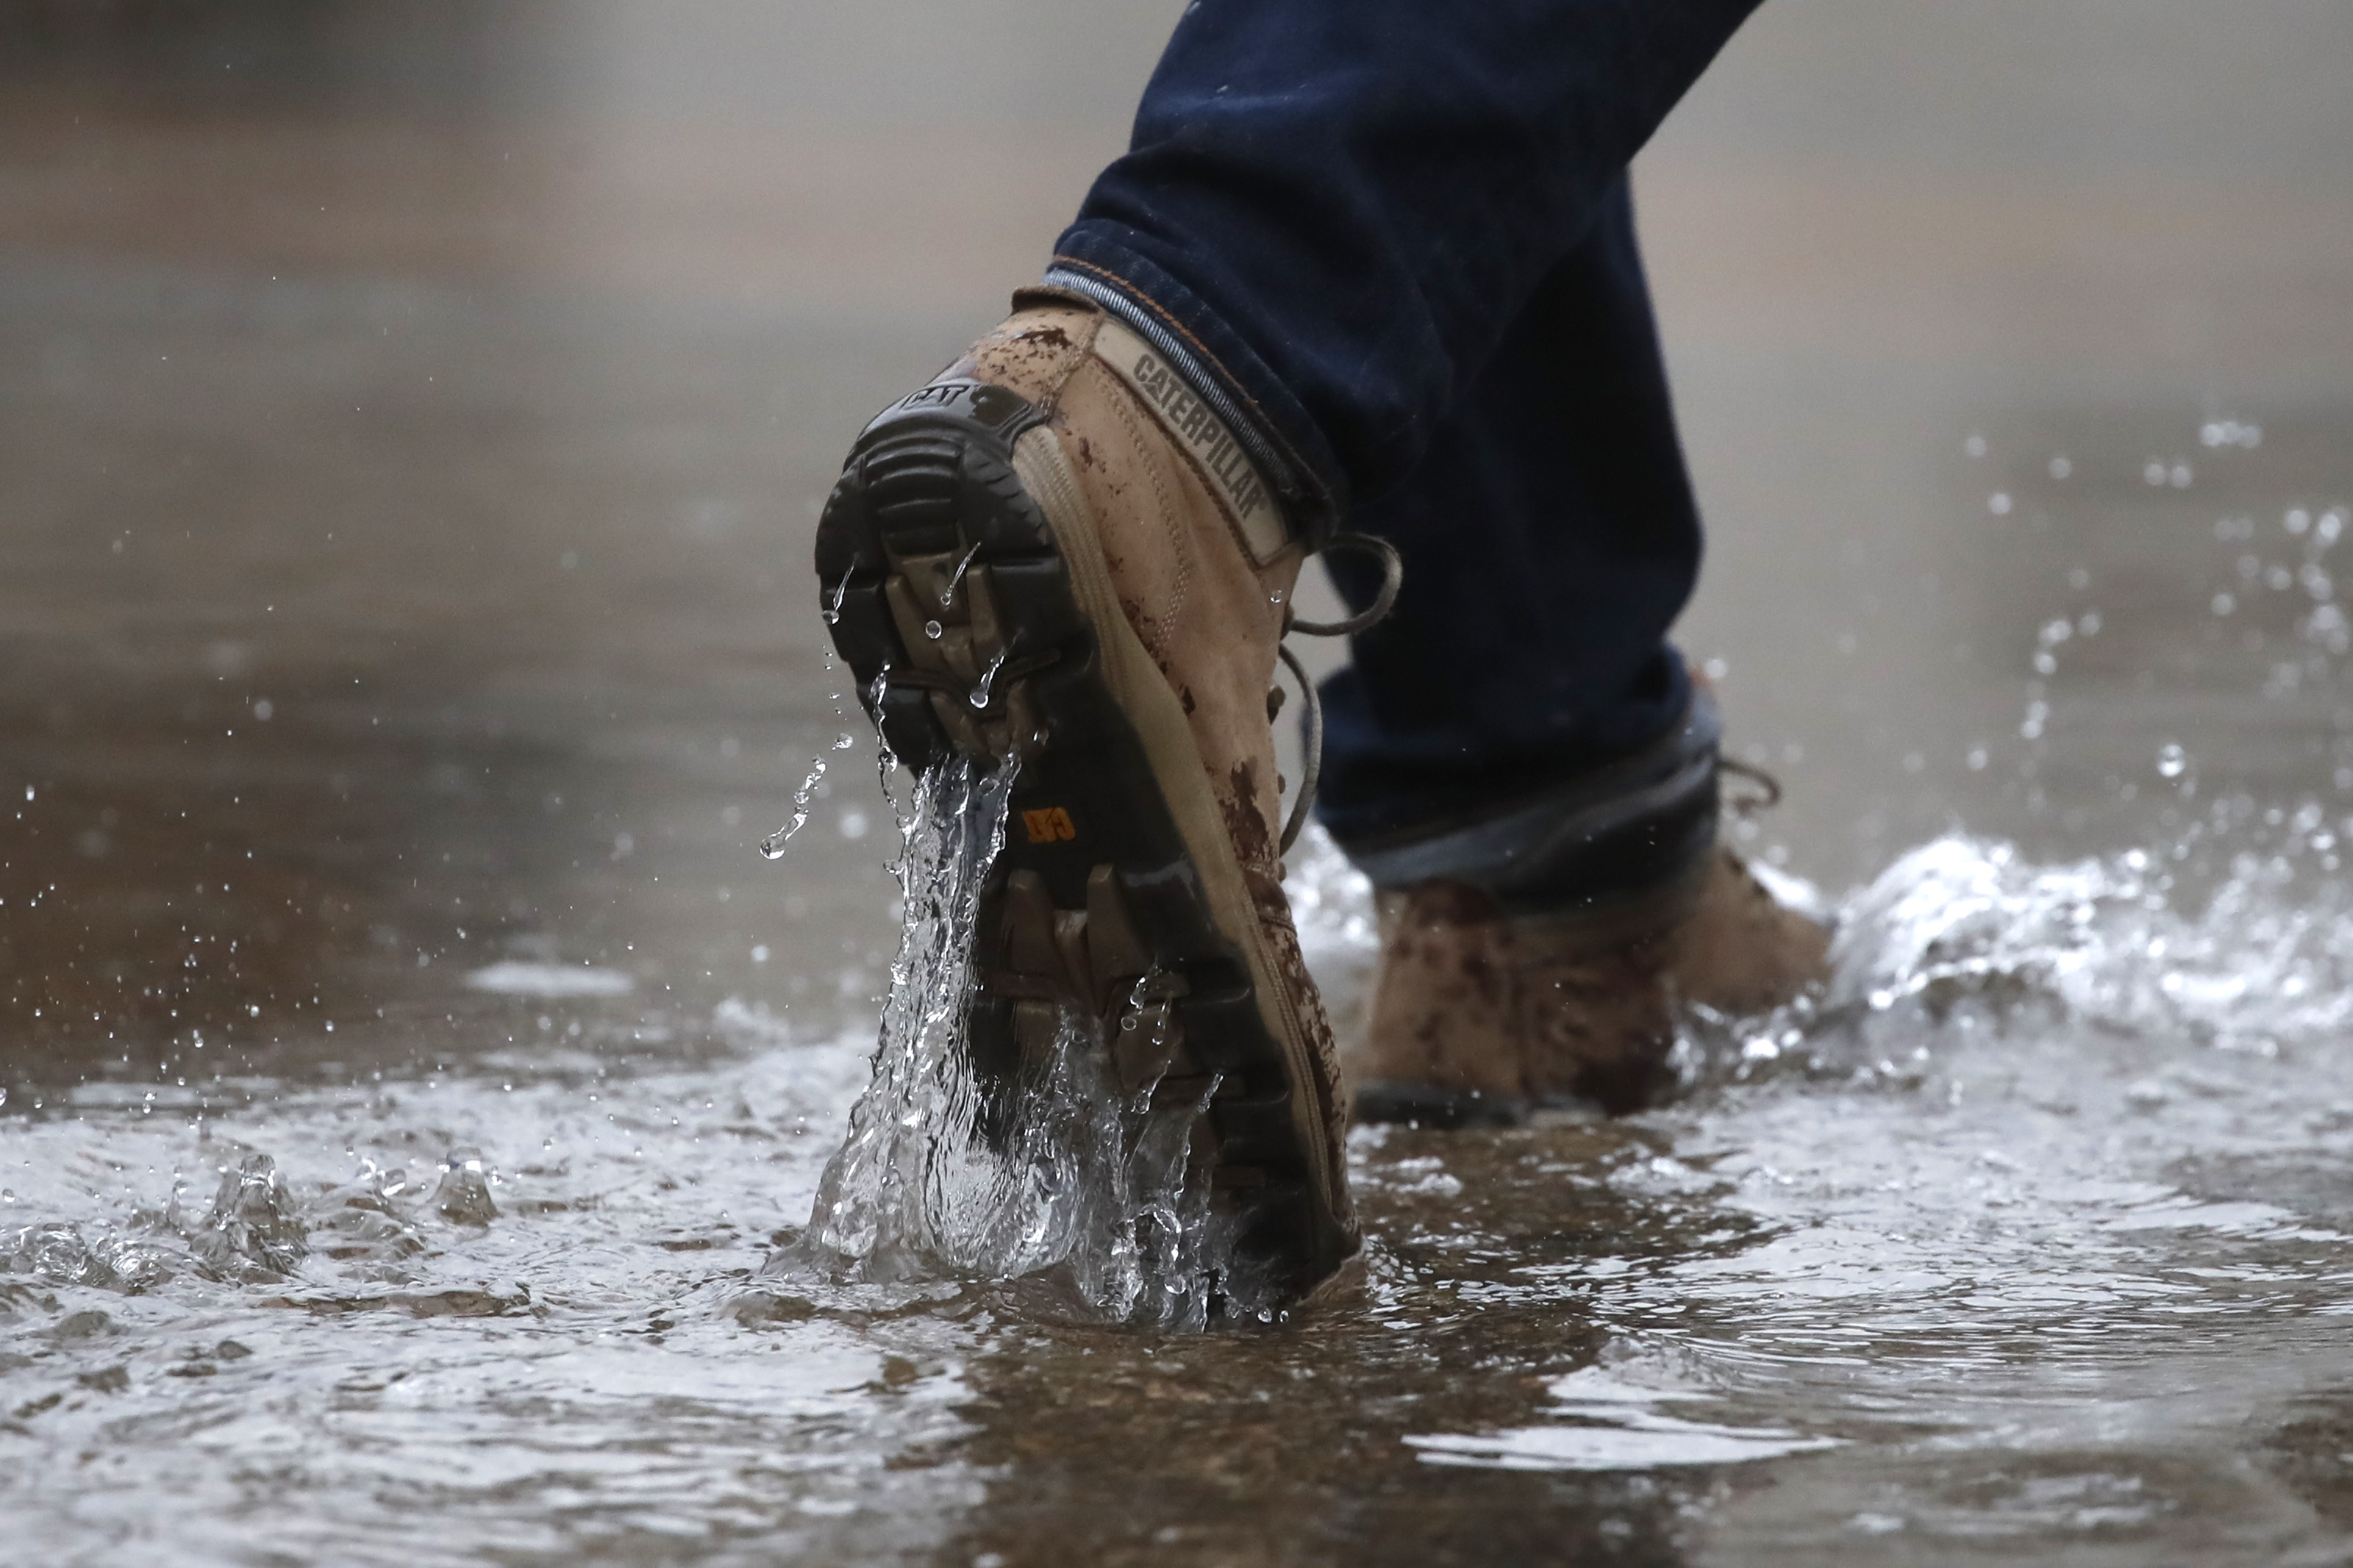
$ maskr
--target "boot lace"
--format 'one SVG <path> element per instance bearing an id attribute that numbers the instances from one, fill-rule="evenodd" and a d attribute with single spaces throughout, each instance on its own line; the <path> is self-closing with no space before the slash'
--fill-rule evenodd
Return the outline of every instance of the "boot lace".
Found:
<path id="1" fill-rule="evenodd" d="M 1345 532 L 1334 535 L 1319 548 L 1318 554 L 1350 549 L 1373 555 L 1380 563 L 1383 580 L 1373 603 L 1363 612 L 1340 620 L 1323 622 L 1301 620 L 1286 604 L 1283 634 L 1324 637 L 1355 636 L 1377 625 L 1392 612 L 1402 581 L 1402 561 L 1396 548 L 1386 540 L 1360 533 Z M 1314 683 L 1287 642 L 1279 646 L 1280 657 L 1301 689 L 1305 710 L 1303 742 L 1303 777 L 1281 836 L 1279 853 L 1288 855 L 1305 826 L 1320 781 L 1324 726 L 1320 699 Z M 1279 709 L 1282 692 L 1278 687 L 1270 696 L 1270 719 Z"/>
<path id="2" fill-rule="evenodd" d="M 1784 793 L 1777 776 L 1759 767 L 1730 758 L 1718 758 L 1719 773 L 1745 781 L 1751 787 L 1738 794 L 1727 794 L 1723 808 L 1735 816 L 1745 820 L 1779 805 Z"/>

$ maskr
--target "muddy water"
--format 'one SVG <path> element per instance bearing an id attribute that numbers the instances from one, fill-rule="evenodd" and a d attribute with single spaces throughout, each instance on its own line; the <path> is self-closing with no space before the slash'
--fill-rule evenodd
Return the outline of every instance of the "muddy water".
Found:
<path id="1" fill-rule="evenodd" d="M 242 96 L 71 76 L 16 85 L 0 110 L 0 1560 L 38 1562 L 2341 1562 L 2353 1549 L 2346 1026 L 2353 765 L 2337 578 L 2353 493 L 2353 315 L 2330 16 L 2279 3 L 2255 25 L 2158 6 L 2178 38 L 2117 40 L 2099 6 L 2008 8 L 1977 33 L 1934 7 L 1768 6 L 1642 173 L 1653 262 L 1715 553 L 1686 641 L 1722 667 L 1735 749 L 1784 774 L 1788 804 L 1739 829 L 1751 851 L 1824 887 L 1842 922 L 1838 987 L 1801 1016 L 1692 1022 L 1684 1097 L 1649 1117 L 1477 1135 L 1360 1134 L 1352 1152 L 1370 1240 L 1361 1295 L 1258 1333 L 1116 1329 L 1038 1280 L 852 1282 L 787 1269 L 867 1073 L 898 931 L 892 824 L 802 577 L 815 500 L 857 421 L 976 329 L 1119 132 L 1122 91 L 1049 118 L 1038 40 L 1079 39 L 1104 82 L 1140 73 L 1161 17 L 1037 7 L 964 49 L 950 17 L 904 80 L 844 96 L 874 24 L 840 20 L 814 52 L 779 11 L 671 47 L 621 20 L 470 42 L 447 94 Z M 1343 1026 L 1364 991 L 1363 891 L 1325 855 L 1293 880 Z M 824 759 L 784 858 L 756 852 Z M 816 111 L 770 105 L 764 47 Z M 967 134 L 957 180 L 934 156 L 942 121 Z"/>
<path id="2" fill-rule="evenodd" d="M 2332 885 L 2297 888 L 2325 828 L 2185 913 L 2162 891 L 2164 856 L 2036 867 L 2000 846 L 1956 837 L 1923 847 L 1847 905 L 1835 992 L 1807 1016 L 1693 1029 L 1689 1098 L 1657 1115 L 1493 1134 L 1360 1133 L 1353 1154 L 1372 1242 L 1360 1296 L 1268 1331 L 1201 1335 L 1097 1327 L 1067 1294 L 1014 1281 L 836 1285 L 807 1268 L 758 1272 L 797 1234 L 868 1067 L 869 1037 L 811 1037 L 725 1003 L 705 1023 L 724 1046 L 691 1068 L 647 1064 L 616 1022 L 355 1085 L 228 1075 L 184 1087 L 136 1074 L 37 1096 L 7 1131 L 6 1504 L 29 1560 L 534 1561 L 587 1552 L 614 1561 L 1099 1560 L 1130 1552 L 1205 1562 L 1588 1553 L 1635 1562 L 2063 1553 L 2069 1561 L 2338 1559 L 2345 1547 L 2343 1320 L 2353 1309 L 2341 1171 L 2349 1131 L 2342 1034 L 2353 928 Z M 1344 868 L 1319 858 L 1318 958 L 1345 987 L 1363 910 Z M 484 984 L 585 986 L 603 972 L 510 963 Z M 533 1006 L 579 1022 L 582 1002 L 539 997 Z"/>

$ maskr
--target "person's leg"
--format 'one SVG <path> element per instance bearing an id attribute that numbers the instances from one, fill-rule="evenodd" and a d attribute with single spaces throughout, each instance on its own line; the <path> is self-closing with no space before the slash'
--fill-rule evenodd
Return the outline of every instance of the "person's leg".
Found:
<path id="1" fill-rule="evenodd" d="M 1625 180 L 1620 177 L 1587 237 L 1552 271 L 1404 483 L 1355 509 L 1346 525 L 1393 542 L 1408 565 L 1392 615 L 1354 642 L 1354 663 L 1324 686 L 1326 724 L 1318 814 L 1344 846 L 1368 846 L 1524 801 L 1651 744 L 1677 722 L 1690 702 L 1689 681 L 1665 635 L 1691 595 L 1700 562 L 1700 522 L 1675 429 Z M 1366 563 L 1338 552 L 1328 562 L 1344 592 L 1361 608 L 1377 589 Z"/>
<path id="2" fill-rule="evenodd" d="M 1371 0 L 1327 21 L 1313 5 L 1207 0 L 1189 13 L 1139 115 L 1136 149 L 1100 180 L 1047 279 L 1131 320 L 1229 408 L 1311 533 L 1345 526 L 1390 540 L 1405 556 L 1405 585 L 1391 622 L 1357 639 L 1356 667 L 1333 683 L 1322 814 L 1380 894 L 1384 946 L 1368 1032 L 1345 1045 L 1359 1115 L 1507 1117 L 1564 1098 L 1629 1110 L 1657 1091 L 1680 1009 L 1692 1001 L 1742 1013 L 1780 1002 L 1820 973 L 1825 933 L 1778 906 L 1715 840 L 1719 719 L 1664 638 L 1694 584 L 1700 542 L 1632 229 L 1626 163 L 1748 10 L 1749 0 L 1562 1 L 1441 10 L 1404 0 Z M 1359 606 L 1371 596 L 1364 568 L 1340 556 L 1335 573 Z"/>
<path id="3" fill-rule="evenodd" d="M 1102 176 L 1039 289 L 960 362 L 881 414 L 857 440 L 818 527 L 818 571 L 836 643 L 896 754 L 921 767 L 1013 767 L 1004 847 L 977 900 L 973 974 L 956 1025 L 987 1093 L 1004 1100 L 1073 1027 L 1099 1040 L 1124 1089 L 1190 1121 L 1192 1150 L 1246 1274 L 1293 1295 L 1335 1270 L 1357 1244 L 1346 1188 L 1344 1081 L 1283 897 L 1270 687 L 1299 566 L 1357 502 L 1371 504 L 1414 470 L 1485 377 L 1508 335 L 1539 303 L 1569 255 L 1621 213 L 1626 163 L 1757 0 L 1503 0 L 1451 8 L 1417 0 L 1193 0 L 1140 111 L 1134 149 Z M 1604 705 L 1520 736 L 1538 752 L 1599 743 L 1639 719 Z M 1630 640 L 1681 598 L 1680 586 L 1617 635 Z M 1672 702 L 1675 667 L 1658 664 L 1659 702 Z"/>
<path id="4" fill-rule="evenodd" d="M 1430 1121 L 1514 1119 L 1533 1104 L 1570 1100 L 1630 1110 L 1658 1092 L 1678 1007 L 1692 1002 L 1743 1012 L 1778 1002 L 1820 966 L 1820 931 L 1783 912 L 1716 843 L 1718 719 L 1665 637 L 1695 583 L 1701 538 L 1640 258 L 1630 199 L 1622 180 L 1585 239 L 1552 271 L 1417 468 L 1398 487 L 1355 510 L 1348 525 L 1394 542 L 1410 564 L 1391 617 L 1356 640 L 1354 666 L 1328 683 L 1322 816 L 1379 889 L 1383 946 L 1367 1028 L 1342 1047 L 1360 1116 Z M 1374 589 L 1345 553 L 1332 561 L 1344 592 L 1361 605 Z"/>
<path id="5" fill-rule="evenodd" d="M 1082 293 L 1128 321 L 1227 413 L 1311 541 L 1414 470 L 1559 267 L 1621 198 L 1629 161 L 1759 0 L 1486 0 L 1470 6 L 1415 0 L 1193 0 L 1143 99 L 1131 151 L 1105 170 L 1059 244 L 1048 283 Z"/>

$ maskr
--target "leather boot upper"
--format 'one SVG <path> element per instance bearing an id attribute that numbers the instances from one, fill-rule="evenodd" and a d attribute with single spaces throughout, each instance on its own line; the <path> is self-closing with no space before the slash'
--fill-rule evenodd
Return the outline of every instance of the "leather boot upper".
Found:
<path id="1" fill-rule="evenodd" d="M 1263 515 L 1247 508 L 1252 494 L 1214 448 L 1185 439 L 1187 403 L 1176 388 L 1139 387 L 1098 353 L 1098 336 L 1109 331 L 1131 347 L 1135 341 L 1105 317 L 1082 307 L 1044 306 L 1021 310 L 977 343 L 948 374 L 1004 385 L 1041 409 L 1080 480 L 1124 616 L 1181 703 L 1284 994 L 1269 1000 L 1307 1046 L 1325 1110 L 1335 1191 L 1344 1192 L 1345 1088 L 1322 1003 L 1302 957 L 1281 881 L 1281 802 L 1271 699 L 1290 601 L 1307 552 Z"/>

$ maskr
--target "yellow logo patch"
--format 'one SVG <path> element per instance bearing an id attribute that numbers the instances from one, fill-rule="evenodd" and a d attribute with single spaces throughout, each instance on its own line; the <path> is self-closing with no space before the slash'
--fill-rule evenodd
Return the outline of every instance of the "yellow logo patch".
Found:
<path id="1" fill-rule="evenodd" d="M 1075 839 L 1078 833 L 1068 809 L 1057 806 L 1022 811 L 1022 817 L 1029 844 L 1039 844 Z"/>

